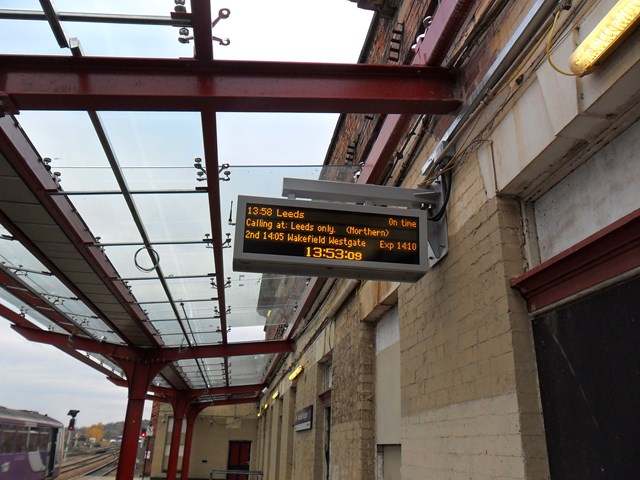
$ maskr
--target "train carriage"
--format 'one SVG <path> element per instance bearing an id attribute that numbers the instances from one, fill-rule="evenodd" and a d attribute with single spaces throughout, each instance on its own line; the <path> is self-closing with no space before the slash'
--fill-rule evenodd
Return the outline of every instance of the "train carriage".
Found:
<path id="1" fill-rule="evenodd" d="M 63 424 L 45 415 L 29 411 L 10 409 L 0 406 L 0 480 L 33 480 L 54 479 L 58 477 L 61 459 L 60 450 L 62 434 L 64 428 Z"/>

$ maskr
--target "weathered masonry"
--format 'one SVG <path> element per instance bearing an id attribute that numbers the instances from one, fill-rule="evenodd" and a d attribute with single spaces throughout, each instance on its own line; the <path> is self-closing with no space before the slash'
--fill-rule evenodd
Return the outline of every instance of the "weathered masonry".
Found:
<path id="1" fill-rule="evenodd" d="M 640 420 L 634 408 L 640 398 L 638 343 L 640 336 L 637 299 L 640 259 L 639 58 L 638 31 L 634 31 L 586 77 L 571 76 L 569 56 L 617 2 L 603 1 L 446 2 L 358 1 L 358 6 L 378 11 L 361 58 L 362 62 L 432 64 L 453 68 L 463 106 L 452 115 L 389 116 L 357 114 L 342 115 L 326 163 L 364 162 L 359 181 L 414 188 L 439 178 L 451 188 L 447 208 L 449 254 L 415 284 L 338 279 L 325 280 L 311 309 L 297 318 L 295 350 L 273 366 L 261 405 L 255 465 L 270 479 L 507 479 L 632 478 L 640 475 L 634 439 Z M 297 418 L 312 412 L 311 427 L 299 430 Z M 298 365 L 304 368 L 292 381 L 288 377 Z"/>
<path id="2" fill-rule="evenodd" d="M 154 479 L 375 480 L 471 479 L 639 479 L 640 329 L 640 37 L 638 0 L 338 0 L 331 4 L 374 12 L 357 64 L 220 60 L 214 55 L 212 27 L 229 17 L 229 9 L 212 10 L 211 0 L 174 1 L 169 16 L 58 12 L 50 0 L 40 0 L 41 10 L 0 9 L 0 33 L 6 34 L 19 20 L 30 33 L 44 26 L 47 39 L 0 51 L 0 316 L 27 339 L 52 345 L 127 389 L 127 408 L 116 479 L 131 480 L 143 459 L 145 475 Z M 229 165 L 218 135 L 241 142 L 251 114 L 333 113 L 338 120 L 324 157 L 274 199 L 272 170 L 283 166 L 278 152 L 272 165 Z M 119 44 L 117 57 L 85 28 L 87 52 L 64 29 L 75 22 L 119 26 L 105 43 Z M 123 25 L 152 27 L 144 35 L 188 50 L 155 51 L 156 59 L 132 56 L 154 44 L 115 37 Z M 416 205 L 374 203 L 356 192 L 371 190 L 427 192 Z M 154 401 L 150 435 L 140 438 L 145 401 Z M 334 185 L 327 198 L 304 182 Z M 294 135 L 291 123 L 264 136 Z M 241 123 L 230 121 L 225 112 L 246 114 Z M 341 35 L 328 26 L 323 42 Z"/>

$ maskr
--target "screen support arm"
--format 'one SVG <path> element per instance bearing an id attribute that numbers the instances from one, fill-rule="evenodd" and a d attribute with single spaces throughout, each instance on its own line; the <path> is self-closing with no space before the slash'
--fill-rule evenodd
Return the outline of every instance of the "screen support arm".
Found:
<path id="1" fill-rule="evenodd" d="M 352 183 L 322 180 L 315 180 L 291 178 L 284 178 L 282 196 L 291 199 L 303 198 L 313 200 L 370 205 L 406 207 L 416 209 L 426 209 L 432 212 L 441 210 L 445 201 L 442 182 L 436 182 L 418 189 L 414 189 L 377 185 Z M 443 215 L 438 221 L 429 220 L 427 232 L 429 251 L 430 267 L 439 262 L 448 252 L 448 240 L 446 215 Z"/>

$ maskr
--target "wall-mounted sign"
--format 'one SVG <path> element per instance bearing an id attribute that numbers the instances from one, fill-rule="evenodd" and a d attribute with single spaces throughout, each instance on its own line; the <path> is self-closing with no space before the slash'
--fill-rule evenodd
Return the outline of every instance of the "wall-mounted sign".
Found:
<path id="1" fill-rule="evenodd" d="M 313 405 L 309 405 L 301 410 L 297 411 L 295 415 L 294 431 L 299 431 L 308 430 L 312 428 L 313 409 Z"/>
<path id="2" fill-rule="evenodd" d="M 238 205 L 233 267 L 237 271 L 288 273 L 300 275 L 407 281 L 415 281 L 423 276 L 428 269 L 427 246 L 427 216 L 424 210 L 392 208 L 323 202 L 239 196 Z"/>

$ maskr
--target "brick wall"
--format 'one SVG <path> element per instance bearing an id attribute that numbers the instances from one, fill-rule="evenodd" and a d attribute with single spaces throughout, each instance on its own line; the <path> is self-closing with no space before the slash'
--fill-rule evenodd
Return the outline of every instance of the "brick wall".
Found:
<path id="1" fill-rule="evenodd" d="M 473 150 L 456 166 L 448 212 L 449 254 L 419 282 L 400 285 L 397 299 L 400 319 L 402 439 L 402 479 L 544 479 L 549 477 L 530 322 L 521 298 L 511 290 L 507 281 L 524 270 L 523 239 L 519 202 L 512 198 L 488 197 Z M 375 373 L 375 321 L 389 305 L 373 305 L 370 296 L 379 290 L 366 281 L 329 320 L 335 321 L 335 335 L 330 349 L 333 363 L 331 480 L 374 479 L 375 475 L 375 382 L 385 382 Z M 301 329 L 296 339 L 296 349 L 276 375 L 274 384 L 280 381 L 294 362 L 301 361 L 306 369 L 295 385 L 295 392 L 286 392 L 282 402 L 283 422 L 295 411 L 311 404 L 316 405 L 315 427 L 312 431 L 292 433 L 291 479 L 321 479 L 323 474 L 323 442 L 318 395 L 322 392 L 322 364 L 315 344 L 327 321 L 327 306 L 345 284 L 338 280 L 325 301 Z M 461 96 L 466 96 L 475 86 L 533 2 L 478 1 L 449 59 L 461 69 Z M 400 63 L 411 62 L 410 46 L 423 30 L 422 21 L 433 1 L 404 1 L 393 18 L 378 19 L 377 31 L 364 62 L 386 63 L 391 30 L 402 22 L 405 33 L 401 43 Z M 349 144 L 359 139 L 353 163 L 364 160 L 384 117 L 359 114 L 342 116 L 327 158 L 329 164 L 344 165 Z M 420 168 L 450 124 L 453 116 L 425 117 L 425 137 L 416 144 L 416 154 L 403 159 L 402 186 L 412 188 L 423 180 Z M 481 118 L 478 128 L 491 119 Z M 295 406 L 286 406 L 295 396 Z"/>
<path id="2" fill-rule="evenodd" d="M 354 302 L 345 308 L 337 319 L 336 328 L 336 341 L 333 357 L 332 422 L 332 433 L 331 479 L 368 480 L 374 478 L 375 430 L 374 392 L 375 388 L 375 330 L 371 323 L 361 321 L 362 316 L 358 304 Z"/>
<path id="3" fill-rule="evenodd" d="M 304 480 L 320 480 L 322 476 L 322 464 L 319 457 L 322 451 L 322 431 L 321 408 L 319 408 L 318 396 L 320 389 L 321 364 L 307 362 L 311 359 L 307 357 L 301 361 L 305 363 L 305 371 L 297 380 L 295 388 L 295 407 L 290 418 L 290 425 L 293 426 L 295 419 L 295 412 L 311 405 L 315 408 L 312 429 L 290 433 L 293 437 L 293 453 L 292 478 Z"/>
<path id="4" fill-rule="evenodd" d="M 522 236 L 518 201 L 496 197 L 488 201 L 476 160 L 471 156 L 454 175 L 449 215 L 449 255 L 417 284 L 401 286 L 399 294 L 403 436 L 402 453 L 404 479 L 443 478 L 547 478 L 545 446 L 537 386 L 537 378 L 530 324 L 523 302 L 509 287 L 507 280 L 523 269 Z"/>

